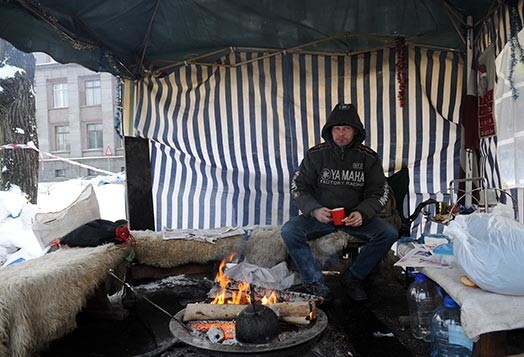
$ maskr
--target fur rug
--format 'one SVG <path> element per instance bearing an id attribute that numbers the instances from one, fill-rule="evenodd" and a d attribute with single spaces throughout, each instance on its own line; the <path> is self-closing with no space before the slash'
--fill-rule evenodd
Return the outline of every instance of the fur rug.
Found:
<path id="1" fill-rule="evenodd" d="M 136 256 L 139 263 L 160 268 L 170 268 L 189 263 L 198 263 L 203 264 L 224 259 L 232 253 L 243 254 L 247 262 L 266 268 L 270 268 L 287 259 L 288 255 L 278 227 L 272 226 L 257 226 L 251 230 L 247 243 L 241 235 L 218 239 L 215 244 L 204 242 L 180 239 L 174 240 L 163 240 L 161 232 L 145 231 L 131 231 L 137 242 L 135 249 Z M 346 233 L 338 231 L 309 242 L 315 257 L 322 266 L 335 255 L 342 251 L 353 238 Z"/>
<path id="2" fill-rule="evenodd" d="M 120 248 L 112 244 L 90 248 L 63 248 L 42 257 L 0 269 L 0 356 L 23 357 L 35 354 L 53 340 L 64 336 L 76 327 L 76 316 L 85 305 L 87 299 L 106 278 L 108 269 L 115 268 L 129 251 L 125 248 Z"/>
<path id="3" fill-rule="evenodd" d="M 147 231 L 133 231 L 131 232 L 136 239 L 135 253 L 139 263 L 155 267 L 168 268 L 190 263 L 199 263 L 203 264 L 213 261 L 219 261 L 225 258 L 232 253 L 240 254 L 243 244 L 243 236 L 240 235 L 217 239 L 215 244 L 204 242 L 180 239 L 163 240 L 161 232 Z"/>
<path id="4" fill-rule="evenodd" d="M 288 256 L 286 248 L 278 227 L 257 227 L 252 230 L 244 252 L 245 258 L 248 262 L 262 267 L 269 268 L 281 262 L 286 260 Z M 340 230 L 330 234 L 308 242 L 312 250 L 314 256 L 317 260 L 320 266 L 323 266 L 336 255 L 340 253 L 348 244 L 354 238 Z"/>
<path id="5" fill-rule="evenodd" d="M 287 259 L 287 251 L 283 240 L 277 227 L 270 226 L 266 227 L 255 227 L 250 233 L 244 252 L 245 260 L 249 263 L 266 268 L 270 268 Z"/>

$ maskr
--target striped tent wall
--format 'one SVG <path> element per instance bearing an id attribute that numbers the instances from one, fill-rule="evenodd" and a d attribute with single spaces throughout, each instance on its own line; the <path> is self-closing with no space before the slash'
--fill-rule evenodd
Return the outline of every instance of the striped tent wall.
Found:
<path id="1" fill-rule="evenodd" d="M 308 148 L 320 142 L 321 129 L 334 104 L 341 102 L 354 103 L 367 130 L 366 144 L 375 149 L 383 160 L 386 176 L 408 166 L 410 173 L 409 199 L 405 203 L 405 214 L 411 212 L 417 203 L 430 197 L 443 198 L 450 180 L 459 176 L 459 111 L 463 88 L 463 60 L 458 54 L 410 47 L 407 71 L 409 75 L 406 105 L 402 108 L 397 100 L 398 86 L 395 71 L 395 49 L 387 49 L 354 56 L 317 56 L 292 54 L 270 57 L 232 68 L 222 67 L 184 66 L 165 78 L 147 78 L 137 84 L 137 101 L 134 127 L 138 135 L 150 139 L 156 228 L 204 228 L 224 226 L 279 225 L 298 213 L 289 196 L 290 179 Z M 253 53 L 232 53 L 225 61 L 232 64 L 261 56 Z M 414 228 L 414 235 L 422 229 L 436 232 L 439 228 L 425 223 Z"/>
<path id="2" fill-rule="evenodd" d="M 475 50 L 478 56 L 485 51 L 489 46 L 493 45 L 495 49 L 495 55 L 498 55 L 503 49 L 510 37 L 510 28 L 509 9 L 506 2 L 501 2 L 499 8 L 483 21 L 477 35 L 475 37 Z M 517 11 L 522 22 L 524 18 L 524 0 L 519 0 L 517 6 Z"/>
<path id="3" fill-rule="evenodd" d="M 482 24 L 479 32 L 476 37 L 475 46 L 475 54 L 477 58 L 492 45 L 496 56 L 501 52 L 511 36 L 510 27 L 510 11 L 506 3 L 503 2 L 493 14 L 485 19 Z M 501 188 L 501 182 L 496 152 L 497 150 L 497 136 L 482 139 L 480 148 L 481 166 L 484 170 L 481 174 L 487 179 L 489 187 Z M 518 212 L 518 218 L 520 222 L 524 222 L 524 194 L 524 190 L 520 189 L 511 189 L 509 192 L 514 199 L 514 203 Z M 521 23 L 524 23 L 524 0 L 519 0 L 517 4 L 517 10 Z M 503 195 L 500 200 L 504 201 L 508 198 Z"/>

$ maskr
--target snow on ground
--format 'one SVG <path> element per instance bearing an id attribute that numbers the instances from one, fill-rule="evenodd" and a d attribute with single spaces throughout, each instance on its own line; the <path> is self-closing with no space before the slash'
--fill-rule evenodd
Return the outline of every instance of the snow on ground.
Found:
<path id="1" fill-rule="evenodd" d="M 75 200 L 86 185 L 92 184 L 95 190 L 100 210 L 101 218 L 113 221 L 126 218 L 125 199 L 125 188 L 123 175 L 116 175 L 112 176 L 98 176 L 89 180 L 83 179 L 75 179 L 59 182 L 40 183 L 38 189 L 38 205 L 30 204 L 18 186 L 8 191 L 0 191 L 0 268 L 20 259 L 20 261 L 35 258 L 45 254 L 31 228 L 36 212 L 56 212 L 65 208 Z"/>
<path id="2" fill-rule="evenodd" d="M 74 201 L 85 187 L 87 184 L 92 184 L 95 190 L 100 209 L 101 218 L 113 221 L 126 218 L 125 205 L 125 189 L 124 180 L 120 176 L 112 178 L 105 176 L 98 176 L 90 180 L 76 179 L 60 182 L 39 183 L 38 204 L 39 212 L 56 212 L 66 207 Z"/>

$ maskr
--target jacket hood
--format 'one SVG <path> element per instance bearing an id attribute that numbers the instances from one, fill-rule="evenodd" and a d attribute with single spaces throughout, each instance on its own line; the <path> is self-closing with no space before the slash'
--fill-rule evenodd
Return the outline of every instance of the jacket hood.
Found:
<path id="1" fill-rule="evenodd" d="M 351 126 L 357 130 L 357 131 L 353 140 L 348 146 L 354 146 L 360 144 L 365 140 L 366 134 L 365 130 L 354 105 L 350 104 L 337 104 L 329 116 L 322 130 L 321 136 L 332 146 L 335 145 L 333 139 L 331 131 L 333 126 L 342 125 L 346 125 Z"/>

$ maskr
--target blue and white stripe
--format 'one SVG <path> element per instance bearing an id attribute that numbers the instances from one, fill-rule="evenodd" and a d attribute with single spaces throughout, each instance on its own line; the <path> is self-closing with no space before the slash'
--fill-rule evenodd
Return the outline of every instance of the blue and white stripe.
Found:
<path id="1" fill-rule="evenodd" d="M 367 143 L 382 156 L 386 175 L 408 166 L 410 173 L 410 193 L 404 214 L 413 210 L 417 203 L 430 197 L 444 198 L 449 181 L 459 175 L 459 110 L 462 93 L 463 61 L 459 54 L 416 48 L 409 48 L 407 103 L 402 109 L 397 99 L 398 87 L 395 72 L 395 49 L 388 49 L 352 56 L 320 56 L 292 54 L 271 57 L 236 67 L 220 67 L 184 66 L 164 78 L 148 78 L 138 83 L 135 127 L 137 134 L 151 140 L 151 155 L 156 228 L 206 228 L 233 225 L 280 225 L 299 211 L 291 202 L 289 188 L 291 176 L 308 148 L 321 142 L 320 132 L 331 109 L 339 102 L 354 102 L 367 130 Z M 223 61 L 232 64 L 255 58 L 263 54 L 233 53 Z M 425 223 L 418 228 L 436 232 L 438 228 Z"/>

